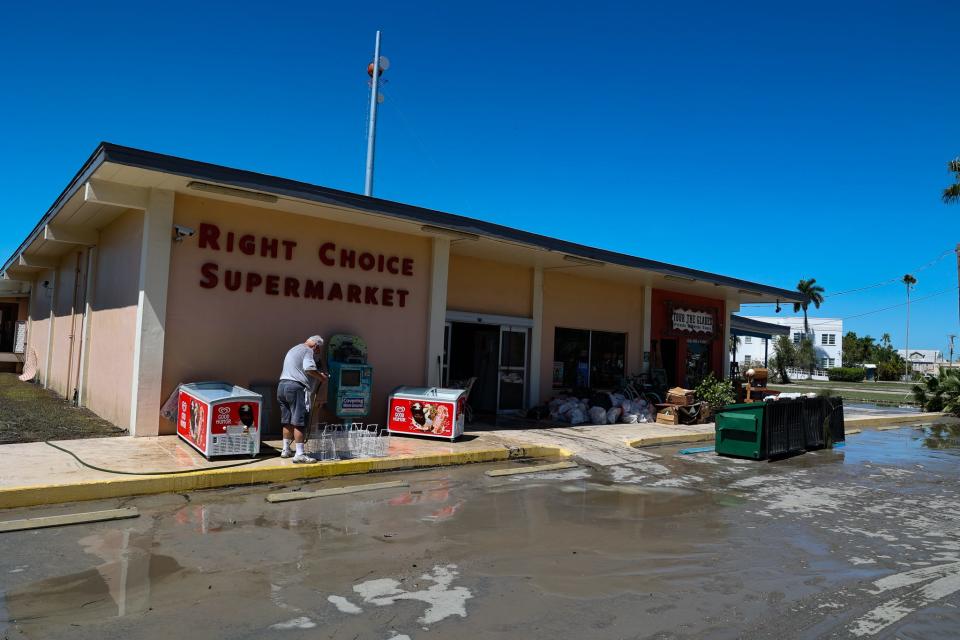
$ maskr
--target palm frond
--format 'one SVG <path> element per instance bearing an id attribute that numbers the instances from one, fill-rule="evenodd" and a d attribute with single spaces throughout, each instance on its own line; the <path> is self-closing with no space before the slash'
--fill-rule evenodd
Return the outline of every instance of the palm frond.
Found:
<path id="1" fill-rule="evenodd" d="M 945 204 L 949 204 L 957 202 L 960 202 L 960 182 L 959 182 L 945 188 L 942 195 L 942 199 Z"/>

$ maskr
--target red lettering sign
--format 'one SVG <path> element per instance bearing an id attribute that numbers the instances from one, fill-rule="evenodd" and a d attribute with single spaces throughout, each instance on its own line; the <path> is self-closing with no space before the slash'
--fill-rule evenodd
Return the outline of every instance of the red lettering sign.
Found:
<path id="1" fill-rule="evenodd" d="M 220 265 L 215 262 L 204 262 L 200 268 L 200 287 L 206 289 L 214 289 L 220 286 L 230 292 L 242 290 L 248 293 L 261 292 L 266 295 L 333 301 L 343 301 L 354 304 L 405 308 L 410 291 L 403 289 L 331 281 L 327 285 L 323 280 L 305 279 L 282 275 L 262 275 L 258 271 L 227 269 L 220 273 Z M 224 234 L 216 224 L 201 222 L 198 229 L 198 247 L 205 250 L 232 253 L 235 249 L 248 256 L 270 259 L 292 260 L 298 242 L 272 237 L 229 231 Z M 338 247 L 335 242 L 323 242 L 318 249 L 319 262 L 325 267 L 371 271 L 409 277 L 413 276 L 414 259 L 405 257 L 357 250 L 349 247 Z"/>

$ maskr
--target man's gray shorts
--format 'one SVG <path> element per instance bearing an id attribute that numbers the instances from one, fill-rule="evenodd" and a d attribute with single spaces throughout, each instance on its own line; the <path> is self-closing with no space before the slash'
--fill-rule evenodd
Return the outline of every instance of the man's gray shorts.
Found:
<path id="1" fill-rule="evenodd" d="M 302 427 L 307 425 L 309 417 L 309 408 L 306 402 L 306 389 L 302 384 L 289 380 L 281 380 L 278 386 L 277 398 L 279 403 L 281 414 L 281 424 Z"/>

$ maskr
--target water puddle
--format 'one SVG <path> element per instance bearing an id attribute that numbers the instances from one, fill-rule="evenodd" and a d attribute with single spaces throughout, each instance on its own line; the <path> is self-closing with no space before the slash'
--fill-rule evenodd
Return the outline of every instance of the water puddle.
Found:
<path id="1" fill-rule="evenodd" d="M 137 554 L 126 560 L 109 563 L 81 572 L 34 582 L 6 591 L 5 598 L 9 620 L 20 622 L 43 619 L 53 624 L 79 624 L 111 617 L 120 617 L 145 611 L 148 607 L 150 587 L 181 571 L 182 567 L 170 556 Z"/>
<path id="2" fill-rule="evenodd" d="M 933 424 L 932 425 L 906 426 L 899 429 L 880 432 L 872 430 L 865 430 L 861 433 L 850 437 L 848 445 L 841 450 L 846 463 L 860 464 L 865 462 L 910 468 L 911 465 L 934 465 L 940 467 L 947 465 L 955 465 L 960 454 L 960 424 Z"/>

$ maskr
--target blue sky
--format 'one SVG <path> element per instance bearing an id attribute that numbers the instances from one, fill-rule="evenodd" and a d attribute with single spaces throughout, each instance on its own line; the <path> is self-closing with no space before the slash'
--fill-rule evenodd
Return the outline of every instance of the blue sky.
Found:
<path id="1" fill-rule="evenodd" d="M 358 191 L 362 191 L 367 100 L 366 71 L 375 28 L 384 30 L 384 53 L 392 59 L 379 124 L 376 196 L 481 218 L 606 248 L 791 288 L 802 277 L 816 277 L 829 293 L 875 284 L 928 264 L 960 241 L 960 206 L 943 206 L 938 195 L 950 179 L 945 162 L 960 154 L 960 85 L 955 78 L 960 2 L 907 2 L 713 3 L 453 3 L 449 2 L 281 3 L 170 2 L 148 13 L 132 3 L 17 3 L 7 6 L 0 27 L 0 121 L 3 149 L 0 254 L 9 255 L 101 140 Z M 914 305 L 911 346 L 944 349 L 948 332 L 959 333 L 956 289 Z M 828 299 L 820 314 L 845 318 L 904 302 L 903 286 L 893 284 Z M 902 347 L 905 309 L 901 307 L 846 320 L 845 328 L 877 336 L 888 331 Z M 916 300 L 957 286 L 956 258 L 951 253 L 917 274 Z"/>

